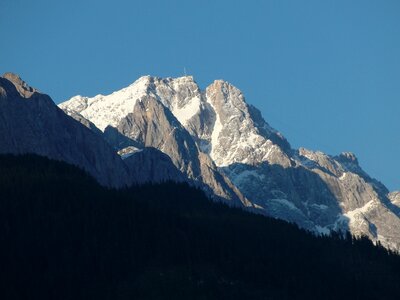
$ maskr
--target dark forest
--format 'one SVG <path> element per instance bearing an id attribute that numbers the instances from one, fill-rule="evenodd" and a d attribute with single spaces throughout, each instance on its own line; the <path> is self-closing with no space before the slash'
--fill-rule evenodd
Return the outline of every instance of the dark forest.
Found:
<path id="1" fill-rule="evenodd" d="M 350 299 L 400 299 L 400 257 L 378 245 L 374 246 L 367 238 L 356 238 L 339 234 L 317 237 L 289 223 L 253 214 L 219 203 L 212 202 L 200 191 L 186 184 L 165 183 L 160 185 L 145 185 L 122 190 L 114 190 L 103 188 L 84 172 L 74 166 L 32 155 L 17 156 L 1 155 L 0 163 L 0 299 Z"/>

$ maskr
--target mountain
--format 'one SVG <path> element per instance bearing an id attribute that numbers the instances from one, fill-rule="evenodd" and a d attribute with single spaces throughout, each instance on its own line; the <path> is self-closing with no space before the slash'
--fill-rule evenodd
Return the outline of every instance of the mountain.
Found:
<path id="1" fill-rule="evenodd" d="M 105 139 L 117 152 L 128 153 L 127 149 L 142 149 L 146 147 L 156 148 L 169 156 L 174 164 L 191 182 L 200 187 L 217 200 L 227 201 L 236 206 L 251 206 L 251 204 L 230 181 L 224 174 L 219 171 L 210 157 L 200 149 L 194 138 L 178 119 L 176 115 L 182 118 L 186 118 L 192 109 L 182 108 L 177 108 L 171 111 L 171 105 L 175 105 L 172 98 L 180 99 L 194 92 L 188 84 L 187 78 L 182 78 L 181 86 L 187 88 L 178 96 L 167 90 L 169 102 L 163 101 L 158 94 L 149 92 L 153 88 L 152 77 L 144 77 L 139 80 L 129 87 L 107 96 L 99 95 L 91 99 L 79 96 L 59 105 L 63 109 L 69 114 L 74 113 L 82 116 L 82 120 L 89 121 L 102 131 Z"/>
<path id="2" fill-rule="evenodd" d="M 218 79 L 202 91 L 191 76 L 176 78 L 163 78 L 144 76 L 129 86 L 110 95 L 98 95 L 92 98 L 77 96 L 61 104 L 59 108 L 79 114 L 99 128 L 108 142 L 119 152 L 127 147 L 141 148 L 145 146 L 155 147 L 169 156 L 177 168 L 189 177 L 204 183 L 222 199 L 240 194 L 240 203 L 262 214 L 295 223 L 318 234 L 327 234 L 333 231 L 349 231 L 355 235 L 364 235 L 390 248 L 400 250 L 400 217 L 399 208 L 389 200 L 389 192 L 383 184 L 367 175 L 359 165 L 356 156 L 349 152 L 334 156 L 302 148 L 293 149 L 283 135 L 269 125 L 254 106 L 247 104 L 241 91 L 227 82 Z M 205 175 L 204 168 L 212 173 Z"/>
<path id="3" fill-rule="evenodd" d="M 71 111 L 69 116 L 56 106 L 49 96 L 41 93 L 27 84 L 17 75 L 7 72 L 0 80 L 0 135 L 2 139 L 0 146 L 0 153 L 9 153 L 18 154 L 33 153 L 69 163 L 80 167 L 97 179 L 102 185 L 119 188 L 148 181 L 157 182 L 169 180 L 173 177 L 178 181 L 182 181 L 182 176 L 170 161 L 165 159 L 157 168 L 157 174 L 152 170 L 145 170 L 155 175 L 139 174 L 151 165 L 152 160 L 162 161 L 163 154 L 156 150 L 146 150 L 136 158 L 131 158 L 125 162 L 104 139 L 101 131 L 97 129 L 95 125 L 80 115 Z M 136 165 L 137 161 L 142 161 L 142 165 Z"/>

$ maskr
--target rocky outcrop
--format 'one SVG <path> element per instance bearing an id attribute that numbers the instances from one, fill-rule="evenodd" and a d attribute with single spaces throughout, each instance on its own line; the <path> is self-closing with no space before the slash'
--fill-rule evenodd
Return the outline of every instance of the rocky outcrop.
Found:
<path id="1" fill-rule="evenodd" d="M 390 201 L 395 205 L 399 207 L 400 207 L 400 191 L 394 191 L 396 192 L 389 193 L 388 198 L 389 196 Z"/>
<path id="2" fill-rule="evenodd" d="M 31 87 L 25 82 L 16 74 L 8 72 L 9 73 L 5 73 L 2 77 L 7 80 L 13 83 L 19 95 L 23 98 L 29 98 L 35 93 L 39 93 L 39 92 L 36 88 Z"/>

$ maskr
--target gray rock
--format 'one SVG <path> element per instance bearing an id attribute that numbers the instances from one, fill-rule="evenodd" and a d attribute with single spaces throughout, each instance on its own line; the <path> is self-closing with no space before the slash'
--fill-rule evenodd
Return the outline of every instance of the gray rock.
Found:
<path id="1" fill-rule="evenodd" d="M 170 157 L 157 149 L 149 147 L 142 148 L 143 149 L 126 154 L 124 161 L 129 170 L 131 178 L 135 178 L 134 182 L 135 184 L 154 183 L 160 183 L 169 181 L 178 182 L 187 182 L 187 177 L 175 167 Z"/>
<path id="2" fill-rule="evenodd" d="M 117 127 L 117 133 L 111 131 L 115 135 L 120 135 L 124 139 L 128 138 L 135 145 L 139 147 L 153 147 L 168 155 L 175 166 L 181 172 L 192 182 L 201 187 L 209 194 L 215 196 L 219 199 L 229 200 L 233 205 L 240 206 L 248 203 L 238 190 L 234 187 L 224 175 L 220 174 L 215 165 L 205 154 L 199 152 L 198 148 L 192 137 L 188 132 L 162 103 L 152 96 L 143 96 L 135 105 L 133 111 L 120 121 Z M 117 139 L 109 136 L 110 131 L 105 131 L 106 139 L 110 142 L 118 140 L 113 146 L 117 149 L 121 145 L 126 146 L 129 142 L 121 143 L 121 139 Z"/>
<path id="3" fill-rule="evenodd" d="M 0 135 L 2 139 L 0 146 L 0 153 L 12 153 L 17 154 L 32 153 L 67 162 L 80 167 L 96 178 L 101 184 L 111 187 L 121 187 L 127 184 L 128 174 L 125 166 L 120 158 L 103 139 L 67 115 L 55 105 L 49 96 L 40 93 L 23 82 L 18 76 L 7 73 L 4 77 L 0 77 Z"/>
<path id="4" fill-rule="evenodd" d="M 100 136 L 104 135 L 103 134 L 101 130 L 100 130 L 91 122 L 78 113 L 73 111 L 64 110 L 65 113 L 83 125 L 89 129 L 93 132 Z"/>

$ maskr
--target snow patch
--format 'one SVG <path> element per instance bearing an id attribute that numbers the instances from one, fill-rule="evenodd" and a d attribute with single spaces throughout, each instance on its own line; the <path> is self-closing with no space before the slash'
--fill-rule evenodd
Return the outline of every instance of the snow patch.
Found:
<path id="1" fill-rule="evenodd" d="M 376 206 L 376 204 L 374 200 L 371 200 L 368 202 L 363 206 L 359 208 L 349 211 L 344 214 L 343 215 L 347 217 L 351 220 L 354 220 L 362 216 Z"/>
<path id="2" fill-rule="evenodd" d="M 123 160 L 139 152 L 143 151 L 143 149 L 140 149 L 133 146 L 129 146 L 125 148 L 118 151 L 118 155 L 120 155 Z"/>
<path id="3" fill-rule="evenodd" d="M 273 151 L 277 150 L 277 146 L 272 144 L 271 142 L 271 146 L 268 149 L 264 156 L 263 155 L 262 161 L 268 161 L 269 156 L 273 153 Z M 269 139 L 268 142 L 270 142 Z"/>
<path id="4" fill-rule="evenodd" d="M 146 95 L 149 84 L 149 76 L 143 76 L 129 86 L 113 93 L 108 95 L 98 95 L 92 98 L 77 96 L 70 99 L 70 100 L 60 104 L 59 107 L 63 109 L 67 109 L 78 112 L 85 118 L 94 123 L 103 132 L 107 126 L 117 127 L 118 123 L 125 117 L 132 112 L 137 100 Z"/>
<path id="5" fill-rule="evenodd" d="M 206 97 L 207 101 L 215 112 L 216 118 L 213 130 L 211 136 L 211 149 L 210 156 L 215 162 L 217 154 L 216 153 L 216 146 L 217 148 L 220 132 L 222 131 L 223 127 L 216 109 L 212 102 L 213 101 L 209 101 L 208 97 Z M 219 165 L 222 166 L 224 165 Z"/>
<path id="6" fill-rule="evenodd" d="M 177 118 L 182 125 L 185 126 L 190 119 L 195 115 L 199 113 L 201 101 L 199 96 L 192 98 L 190 102 L 188 104 L 181 108 L 179 108 L 175 105 L 172 109 L 172 111 L 173 115 Z"/>

